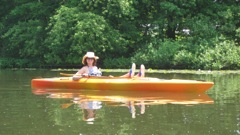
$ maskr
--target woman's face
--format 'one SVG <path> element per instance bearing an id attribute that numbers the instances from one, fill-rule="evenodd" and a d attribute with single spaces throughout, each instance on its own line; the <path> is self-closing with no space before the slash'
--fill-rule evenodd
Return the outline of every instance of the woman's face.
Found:
<path id="1" fill-rule="evenodd" d="M 86 60 L 88 65 L 93 65 L 94 59 L 95 58 L 87 58 Z"/>

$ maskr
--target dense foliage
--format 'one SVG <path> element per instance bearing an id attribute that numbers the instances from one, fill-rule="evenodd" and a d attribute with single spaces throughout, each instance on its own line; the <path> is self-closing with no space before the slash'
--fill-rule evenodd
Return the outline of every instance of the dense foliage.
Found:
<path id="1" fill-rule="evenodd" d="M 0 7 L 0 68 L 25 67 L 39 67 L 43 68 L 54 67 L 71 67 L 80 66 L 82 56 L 88 51 L 94 51 L 100 58 L 98 65 L 102 68 L 129 68 L 132 62 L 139 64 L 145 64 L 146 68 L 169 69 L 240 69 L 240 0 L 214 0 L 210 1 L 198 0 L 160 0 L 90 0 L 74 0 L 68 1 L 56 0 L 52 1 L 40 0 L 36 1 L 24 0 L 2 0 Z"/>

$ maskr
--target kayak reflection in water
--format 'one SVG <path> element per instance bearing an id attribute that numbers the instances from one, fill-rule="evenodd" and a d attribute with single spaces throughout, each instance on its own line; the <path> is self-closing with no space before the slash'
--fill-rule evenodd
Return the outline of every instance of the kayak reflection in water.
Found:
<path id="1" fill-rule="evenodd" d="M 93 124 L 94 120 L 95 122 L 96 114 L 96 110 L 101 109 L 102 107 L 102 102 L 98 101 L 80 101 L 82 100 L 78 98 L 74 98 L 74 101 L 73 102 L 77 104 L 79 104 L 79 106 L 82 110 L 83 114 L 83 120 L 87 122 L 89 123 L 87 124 Z"/>
<path id="2" fill-rule="evenodd" d="M 97 63 L 97 59 L 99 59 L 99 57 L 95 56 L 94 52 L 88 52 L 83 56 L 82 60 L 82 64 L 85 65 L 73 76 L 73 80 L 78 80 L 83 76 L 101 76 L 102 74 L 101 72 L 96 65 Z"/>

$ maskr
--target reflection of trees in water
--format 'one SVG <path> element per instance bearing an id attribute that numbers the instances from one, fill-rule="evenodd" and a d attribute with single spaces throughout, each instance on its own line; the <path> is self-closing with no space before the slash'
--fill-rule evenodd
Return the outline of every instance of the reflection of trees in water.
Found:
<path id="1" fill-rule="evenodd" d="M 211 80 L 213 80 L 215 83 L 214 87 L 209 91 L 206 92 L 211 95 L 211 97 L 215 99 L 217 102 L 221 102 L 232 103 L 239 102 L 240 94 L 239 90 L 240 88 L 240 74 L 231 74 L 220 70 L 218 74 L 213 74 Z"/>

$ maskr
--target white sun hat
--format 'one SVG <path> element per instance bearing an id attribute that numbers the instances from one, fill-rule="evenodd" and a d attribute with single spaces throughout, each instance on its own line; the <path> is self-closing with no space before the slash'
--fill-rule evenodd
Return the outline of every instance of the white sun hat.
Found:
<path id="1" fill-rule="evenodd" d="M 87 52 L 84 56 L 82 60 L 82 64 L 84 64 L 86 58 L 94 58 L 96 60 L 100 58 L 97 56 L 95 56 L 94 52 Z"/>

